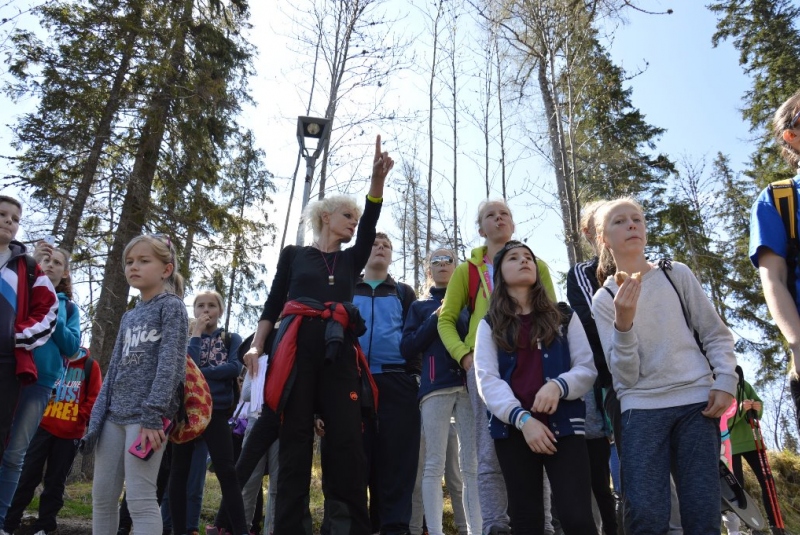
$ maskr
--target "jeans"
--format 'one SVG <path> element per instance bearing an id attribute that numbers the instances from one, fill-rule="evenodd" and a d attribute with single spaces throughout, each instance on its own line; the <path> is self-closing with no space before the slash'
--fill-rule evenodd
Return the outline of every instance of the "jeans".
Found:
<path id="1" fill-rule="evenodd" d="M 57 516 L 62 507 L 65 484 L 77 451 L 76 440 L 59 438 L 39 427 L 29 446 L 17 489 L 5 520 L 5 530 L 10 533 L 18 528 L 25 508 L 30 504 L 37 486 L 43 481 L 43 489 L 40 498 L 38 517 L 30 531 L 34 532 L 43 531 L 49 534 L 57 529 Z"/>
<path id="2" fill-rule="evenodd" d="M 468 531 L 471 535 L 480 533 L 482 529 L 480 506 L 478 494 L 477 459 L 475 446 L 474 421 L 470 399 L 465 389 L 456 392 L 441 394 L 434 393 L 425 397 L 420 406 L 423 432 L 425 439 L 425 462 L 422 486 L 422 492 L 427 524 L 430 535 L 443 535 L 442 521 L 443 501 L 441 482 L 444 474 L 451 416 L 455 415 L 455 423 L 459 439 L 459 460 L 463 481 L 462 501 L 467 522 Z"/>
<path id="3" fill-rule="evenodd" d="M 161 533 L 163 528 L 157 497 L 157 480 L 162 457 L 165 450 L 165 445 L 156 450 L 149 460 L 143 460 L 129 453 L 128 450 L 139 436 L 141 428 L 140 424 L 119 425 L 105 419 L 95 451 L 95 472 L 92 491 L 93 510 L 92 521 L 92 535 L 116 535 L 119 522 L 119 500 L 124 482 L 127 493 L 127 502 L 133 522 L 133 535 L 151 535 Z"/>
<path id="4" fill-rule="evenodd" d="M 6 364 L 0 364 L 0 457 L 4 456 L 3 455 L 12 424 L 20 390 L 20 384 L 16 375 L 16 366 L 13 362 Z"/>
<path id="5" fill-rule="evenodd" d="M 208 448 L 204 440 L 200 439 L 195 444 L 195 448 L 192 457 L 187 486 L 186 518 L 189 532 L 196 530 L 200 531 L 200 519 L 207 469 Z M 160 506 L 164 530 L 172 530 L 172 518 L 170 512 L 168 487 L 162 498 Z"/>
<path id="6" fill-rule="evenodd" d="M 20 392 L 18 403 L 11 429 L 9 440 L 0 464 L 0 526 L 4 526 L 5 518 L 14 496 L 20 478 L 27 449 L 41 421 L 51 393 L 52 388 L 41 385 L 37 383 L 23 387 Z"/>
<path id="7" fill-rule="evenodd" d="M 241 491 L 236 474 L 231 430 L 227 423 L 229 412 L 225 409 L 214 409 L 207 428 L 201 437 L 207 446 L 220 486 L 224 507 L 234 534 L 238 535 L 247 533 L 249 526 L 245 519 Z M 187 532 L 187 501 L 188 479 L 191 467 L 191 455 L 199 438 L 187 443 L 173 445 L 169 487 L 170 510 L 173 521 L 173 533 L 180 535 Z"/>
<path id="8" fill-rule="evenodd" d="M 718 535 L 721 530 L 721 494 L 718 470 L 720 444 L 719 419 L 705 418 L 701 413 L 707 403 L 697 403 L 683 406 L 649 410 L 629 409 L 622 414 L 623 439 L 621 456 L 623 485 L 625 491 L 630 519 L 630 532 L 639 535 L 659 535 L 670 531 L 670 474 L 672 469 L 680 507 L 681 522 L 685 533 L 695 535 Z"/>

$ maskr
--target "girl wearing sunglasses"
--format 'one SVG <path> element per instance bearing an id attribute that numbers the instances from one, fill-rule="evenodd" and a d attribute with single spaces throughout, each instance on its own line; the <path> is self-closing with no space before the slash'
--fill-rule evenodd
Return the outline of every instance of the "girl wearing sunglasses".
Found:
<path id="1" fill-rule="evenodd" d="M 446 289 L 455 269 L 455 255 L 450 249 L 436 249 L 429 257 L 427 275 L 430 288 L 428 297 L 412 303 L 406 320 L 400 349 L 404 358 L 411 359 L 416 355 L 422 354 L 422 370 L 419 393 L 422 428 L 425 446 L 424 469 L 422 483 L 422 496 L 429 535 L 443 535 L 442 521 L 443 499 L 441 482 L 444 475 L 451 416 L 455 415 L 456 429 L 460 446 L 459 458 L 463 481 L 462 500 L 469 534 L 481 533 L 481 518 L 478 498 L 477 465 L 474 419 L 463 371 L 447 351 L 437 331 L 437 325 Z M 465 308 L 456 324 L 460 334 L 467 335 L 469 317 Z"/>

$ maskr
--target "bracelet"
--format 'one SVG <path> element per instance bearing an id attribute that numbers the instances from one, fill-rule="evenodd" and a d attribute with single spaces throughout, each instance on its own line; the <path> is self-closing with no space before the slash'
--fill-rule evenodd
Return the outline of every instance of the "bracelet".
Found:
<path id="1" fill-rule="evenodd" d="M 374 197 L 368 194 L 367 195 L 367 199 L 372 202 L 375 203 L 382 203 L 383 199 L 383 197 Z"/>
<path id="2" fill-rule="evenodd" d="M 531 413 L 526 411 L 519 418 L 516 425 L 517 429 L 521 431 L 527 421 L 532 417 Z"/>

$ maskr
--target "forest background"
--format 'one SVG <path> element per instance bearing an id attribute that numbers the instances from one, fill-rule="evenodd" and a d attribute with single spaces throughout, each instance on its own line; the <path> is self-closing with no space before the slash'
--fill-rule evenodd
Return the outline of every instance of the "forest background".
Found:
<path id="1" fill-rule="evenodd" d="M 736 335 L 739 360 L 765 397 L 771 444 L 796 451 L 798 444 L 786 390 L 786 348 L 766 311 L 757 274 L 747 258 L 748 212 L 756 193 L 770 181 L 791 176 L 768 133 L 771 113 L 800 86 L 800 8 L 788 0 L 719 0 L 708 5 L 691 1 L 581 0 L 312 0 L 252 2 L 245 0 L 0 0 L 0 84 L 3 90 L 0 112 L 0 187 L 25 202 L 21 239 L 31 242 L 49 234 L 73 254 L 73 276 L 83 318 L 84 342 L 100 362 L 107 366 L 122 314 L 135 301 L 122 273 L 122 248 L 141 232 L 167 232 L 177 246 L 189 300 L 194 289 L 215 288 L 228 298 L 227 327 L 242 334 L 252 331 L 264 301 L 281 245 L 296 241 L 303 170 L 295 136 L 297 115 L 331 117 L 334 128 L 316 167 L 311 197 L 341 193 L 364 196 L 376 132 L 397 162 L 389 180 L 381 223 L 395 241 L 393 275 L 424 291 L 422 262 L 428 249 L 441 245 L 457 248 L 462 259 L 480 242 L 474 221 L 478 203 L 486 197 L 505 197 L 514 211 L 518 238 L 529 242 L 562 283 L 568 267 L 590 255 L 578 238 L 580 206 L 591 200 L 632 194 L 646 205 L 651 258 L 667 255 L 692 267 L 721 316 Z"/>

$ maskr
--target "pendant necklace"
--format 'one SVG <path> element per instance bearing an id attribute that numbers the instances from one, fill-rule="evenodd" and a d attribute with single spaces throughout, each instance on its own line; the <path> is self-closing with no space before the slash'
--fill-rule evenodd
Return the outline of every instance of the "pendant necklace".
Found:
<path id="1" fill-rule="evenodd" d="M 338 250 L 334 255 L 332 266 L 329 266 L 324 252 L 320 249 L 319 249 L 329 275 L 328 276 L 328 285 L 333 286 L 334 284 L 334 274 L 337 258 L 338 260 Z"/>

